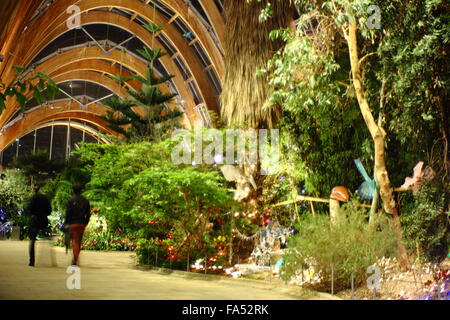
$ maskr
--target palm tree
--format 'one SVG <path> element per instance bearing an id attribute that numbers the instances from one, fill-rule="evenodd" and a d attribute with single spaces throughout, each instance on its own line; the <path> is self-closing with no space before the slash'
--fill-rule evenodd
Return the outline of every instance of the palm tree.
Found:
<path id="1" fill-rule="evenodd" d="M 276 123 L 279 117 L 279 112 L 276 108 L 269 111 L 263 108 L 267 98 L 267 84 L 266 79 L 256 76 L 257 72 L 265 67 L 267 63 L 281 47 L 282 43 L 269 40 L 269 33 L 273 30 L 287 27 L 292 19 L 294 10 L 289 0 L 277 0 L 271 1 L 271 17 L 262 23 L 259 17 L 261 12 L 268 4 L 264 2 L 243 0 L 225 0 L 224 9 L 226 22 L 225 57 L 225 73 L 223 81 L 223 90 L 221 95 L 222 107 L 222 115 L 229 125 L 251 128 L 270 128 Z"/>
<path id="2" fill-rule="evenodd" d="M 262 2 L 255 0 L 226 0 L 224 4 L 224 12 L 226 21 L 225 58 L 225 72 L 223 82 L 223 90 L 221 96 L 221 104 L 222 116 L 229 126 L 245 129 L 269 129 L 275 126 L 280 116 L 280 108 L 265 109 L 264 106 L 268 97 L 267 92 L 268 85 L 266 78 L 257 76 L 258 71 L 265 68 L 268 62 L 283 45 L 280 41 L 272 41 L 269 37 L 270 32 L 277 29 L 286 28 L 292 20 L 294 10 L 289 0 L 273 0 L 267 7 L 267 2 Z M 265 177 L 259 174 L 261 159 L 258 159 L 256 165 L 247 163 L 238 168 L 242 183 L 238 183 L 236 193 L 242 201 L 249 202 L 254 208 L 258 206 L 257 199 L 261 192 L 257 186 L 261 186 Z M 271 14 L 269 18 L 261 22 L 260 15 L 263 9 L 270 9 L 264 11 Z"/>

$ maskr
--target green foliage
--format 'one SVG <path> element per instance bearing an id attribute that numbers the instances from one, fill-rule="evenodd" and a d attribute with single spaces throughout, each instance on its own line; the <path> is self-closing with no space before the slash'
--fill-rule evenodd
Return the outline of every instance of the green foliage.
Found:
<path id="1" fill-rule="evenodd" d="M 155 34 L 163 29 L 163 25 L 157 25 L 151 22 L 149 22 L 149 23 L 142 26 L 150 33 L 154 35 Z"/>
<path id="2" fill-rule="evenodd" d="M 133 240 L 123 235 L 118 235 L 105 231 L 88 234 L 83 240 L 82 248 L 88 250 L 97 250 L 120 251 L 134 251 L 137 245 Z"/>
<path id="3" fill-rule="evenodd" d="M 33 178 L 33 182 L 34 181 L 41 183 L 45 181 L 50 178 L 54 177 L 62 171 L 65 166 L 65 162 L 61 160 L 49 160 L 49 156 L 47 151 L 38 151 L 34 154 L 30 154 L 24 155 L 15 160 L 13 166 L 19 169 L 28 177 Z"/>
<path id="4" fill-rule="evenodd" d="M 76 183 L 84 185 L 90 180 L 90 173 L 84 166 L 77 158 L 72 158 L 67 165 L 63 171 L 55 179 L 48 181 L 44 188 L 46 192 L 52 199 L 52 206 L 53 210 L 65 214 L 66 209 L 68 201 L 73 195 L 73 185 Z"/>
<path id="5" fill-rule="evenodd" d="M 366 278 L 366 268 L 373 264 L 381 257 L 391 255 L 394 251 L 395 246 L 394 233 L 385 217 L 378 216 L 374 224 L 369 225 L 364 211 L 358 209 L 351 203 L 341 209 L 341 216 L 336 223 L 331 223 L 329 216 L 325 215 L 307 216 L 303 217 L 298 227 L 299 234 L 290 237 L 288 241 L 288 253 L 284 256 L 285 264 L 282 270 L 282 277 L 286 280 L 306 269 L 312 267 L 316 273 L 322 277 L 322 283 L 329 284 L 331 280 L 331 267 L 334 273 L 335 288 L 344 288 L 350 286 L 351 275 L 354 275 L 356 284 L 361 284 Z"/>
<path id="6" fill-rule="evenodd" d="M 167 54 L 164 52 L 162 52 L 161 48 L 157 48 L 154 50 L 151 49 L 147 47 L 142 48 L 144 49 L 138 49 L 137 52 L 139 53 L 145 58 L 150 61 L 154 61 L 161 58 L 162 57 Z"/>
<path id="7" fill-rule="evenodd" d="M 385 82 L 384 102 L 386 125 L 390 135 L 389 147 L 390 157 L 389 166 L 396 175 L 392 179 L 394 183 L 401 183 L 417 161 L 424 160 L 432 152 L 441 158 L 432 165 L 435 169 L 447 166 L 445 151 L 448 146 L 449 127 L 448 118 L 449 109 L 445 102 L 450 92 L 450 58 L 449 54 L 450 32 L 450 9 L 446 1 L 394 0 L 390 1 L 375 1 L 383 13 L 382 23 L 384 36 L 375 43 L 379 46 L 369 49 L 378 53 L 368 61 L 366 67 L 375 71 L 376 79 L 370 78 L 368 85 L 374 89 L 374 93 L 378 93 L 380 89 L 374 82 Z"/>
<path id="8" fill-rule="evenodd" d="M 361 116 L 348 76 L 350 71 L 348 54 L 339 42 L 331 40 L 333 36 L 337 38 L 340 34 L 336 28 L 323 31 L 329 39 L 322 49 L 318 51 L 315 37 L 304 36 L 297 37 L 294 33 L 282 30 L 272 32 L 271 38 L 281 38 L 287 42 L 284 50 L 275 55 L 264 72 L 268 72 L 272 94 L 267 107 L 282 105 L 283 118 L 280 126 L 285 144 L 292 147 L 285 152 L 291 166 L 303 177 L 302 181 L 309 193 L 321 196 L 327 195 L 335 185 L 344 185 L 355 189 L 360 181 L 352 160 L 360 157 L 365 163 L 370 163 L 371 149 L 365 148 L 369 135 Z M 301 30 L 308 27 L 309 20 L 304 15 L 298 28 Z"/>
<path id="9" fill-rule="evenodd" d="M 178 125 L 179 119 L 183 112 L 176 110 L 171 110 L 168 105 L 177 94 L 163 93 L 159 87 L 168 82 L 174 76 L 170 75 L 157 76 L 153 69 L 153 64 L 166 54 L 160 48 L 152 49 L 145 47 L 137 51 L 149 62 L 145 76 L 138 75 L 129 77 L 125 77 L 119 74 L 111 78 L 123 86 L 128 80 L 134 80 L 140 83 L 140 88 L 137 90 L 127 88 L 128 98 L 112 98 L 103 102 L 104 105 L 110 108 L 102 118 L 108 122 L 108 127 L 125 136 L 130 141 L 160 141 L 164 138 L 166 133 Z M 143 27 L 150 32 L 154 39 L 155 33 L 161 30 L 161 27 L 151 23 Z M 142 109 L 143 113 L 138 111 L 138 107 Z"/>
<path id="10" fill-rule="evenodd" d="M 0 180 L 0 209 L 2 209 L 5 214 L 5 218 L 14 223 L 21 224 L 21 225 L 25 223 L 20 212 L 23 212 L 23 208 L 26 201 L 31 195 L 32 193 L 26 177 L 23 173 L 17 170 L 7 170 L 1 173 L 2 177 Z"/>
<path id="11" fill-rule="evenodd" d="M 19 66 L 14 66 L 13 68 L 19 76 L 19 80 L 9 87 L 3 88 L 4 90 L 0 91 L 0 115 L 6 107 L 6 100 L 8 96 L 16 98 L 22 112 L 25 111 L 26 105 L 29 99 L 28 97 L 32 95 L 40 105 L 47 100 L 54 100 L 59 92 L 59 88 L 55 82 L 43 72 L 38 72 L 37 74 L 26 79 L 21 79 L 23 74 L 26 70 L 25 67 Z M 42 93 L 46 90 L 46 94 Z"/>
<path id="12" fill-rule="evenodd" d="M 418 254 L 430 262 L 441 262 L 447 256 L 450 237 L 449 218 L 448 208 L 445 208 L 445 198 L 449 191 L 443 187 L 441 179 L 435 178 L 434 180 L 424 182 L 421 188 L 417 194 L 413 196 L 405 196 L 401 201 L 405 203 L 402 212 L 401 218 L 404 236 L 411 251 L 419 250 Z"/>
<path id="13" fill-rule="evenodd" d="M 353 158 L 360 158 L 368 169 L 373 165 L 373 147 L 363 120 L 359 112 L 352 82 L 345 35 L 347 22 L 356 19 L 358 23 L 358 44 L 365 90 L 373 116 L 387 132 L 387 162 L 391 183 L 399 186 L 417 161 L 422 160 L 432 151 L 441 157 L 439 167 L 447 167 L 445 154 L 448 148 L 449 132 L 447 99 L 449 92 L 450 62 L 448 49 L 450 29 L 450 10 L 445 1 L 394 0 L 390 1 L 346 0 L 304 1 L 294 1 L 301 13 L 296 31 L 275 30 L 269 35 L 273 39 L 281 39 L 287 43 L 284 50 L 277 52 L 260 75 L 267 75 L 270 81 L 271 97 L 266 107 L 282 106 L 283 116 L 281 127 L 288 143 L 298 146 L 300 168 L 308 168 L 308 172 L 302 171 L 307 176 L 305 183 L 310 186 L 308 190 L 322 195 L 335 185 L 342 184 L 355 189 L 360 182 L 353 165 Z M 370 29 L 367 23 L 374 11 L 368 10 L 371 5 L 378 5 L 381 13 L 381 29 Z M 261 16 L 266 19 L 270 12 L 270 3 Z"/>
<path id="14" fill-rule="evenodd" d="M 161 261 L 163 261 L 166 254 L 166 250 L 160 243 L 157 239 L 139 239 L 136 251 L 138 259 L 138 264 L 148 265 L 152 265 L 156 266 L 161 265 Z"/>
<path id="15" fill-rule="evenodd" d="M 90 181 L 84 194 L 90 200 L 93 207 L 98 208 L 101 216 L 105 217 L 108 223 L 108 230 L 135 239 L 141 239 L 141 252 L 145 255 L 154 250 L 147 247 L 157 243 L 163 253 L 159 258 L 173 260 L 186 259 L 188 255 L 193 259 L 197 255 L 201 257 L 214 255 L 217 251 L 212 240 L 221 235 L 229 233 L 229 224 L 225 224 L 223 215 L 232 209 L 234 205 L 232 193 L 228 191 L 221 176 L 217 170 L 200 166 L 175 165 L 171 160 L 171 151 L 177 141 L 167 140 L 160 143 L 145 142 L 117 145 L 85 144 L 76 152 L 85 170 L 90 173 Z M 62 197 L 63 191 L 56 197 Z"/>

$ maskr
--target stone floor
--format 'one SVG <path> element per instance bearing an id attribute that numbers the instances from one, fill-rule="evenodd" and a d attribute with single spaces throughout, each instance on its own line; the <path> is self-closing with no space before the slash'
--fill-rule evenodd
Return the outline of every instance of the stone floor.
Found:
<path id="1" fill-rule="evenodd" d="M 275 285 L 263 281 L 234 279 L 216 276 L 206 276 L 180 271 L 173 272 L 149 271 L 139 269 L 135 265 L 134 254 L 129 252 L 112 252 L 82 251 L 80 258 L 81 282 L 81 289 L 68 290 L 66 283 L 71 274 L 66 273 L 71 257 L 71 252 L 67 256 L 63 248 L 53 247 L 47 242 L 43 241 L 37 243 L 36 250 L 36 267 L 28 267 L 28 241 L 19 241 L 1 240 L 0 245 L 0 299 L 17 300 L 41 299 L 46 300 L 300 300 L 333 299 L 334 297 L 302 290 L 296 287 Z M 50 254 L 52 249 L 57 266 L 52 266 Z"/>

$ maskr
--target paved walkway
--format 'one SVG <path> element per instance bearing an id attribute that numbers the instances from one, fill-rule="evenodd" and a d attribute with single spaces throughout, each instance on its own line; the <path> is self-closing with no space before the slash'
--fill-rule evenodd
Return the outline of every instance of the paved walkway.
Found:
<path id="1" fill-rule="evenodd" d="M 49 253 L 50 245 L 45 242 L 37 242 L 36 253 L 36 267 L 28 267 L 28 241 L 19 241 L 1 240 L 0 245 L 0 299 L 26 300 L 33 299 L 58 300 L 102 300 L 106 299 L 119 300 L 281 300 L 304 299 L 330 299 L 329 295 L 310 293 L 291 286 L 275 286 L 262 281 L 252 281 L 214 276 L 205 276 L 184 272 L 165 273 L 160 271 L 147 271 L 136 269 L 134 254 L 129 252 L 108 252 L 82 251 L 80 257 L 81 263 L 81 290 L 67 290 L 66 281 L 70 275 L 65 272 L 70 263 L 71 254 L 66 255 L 63 248 L 52 247 L 56 259 L 57 267 L 52 267 Z"/>

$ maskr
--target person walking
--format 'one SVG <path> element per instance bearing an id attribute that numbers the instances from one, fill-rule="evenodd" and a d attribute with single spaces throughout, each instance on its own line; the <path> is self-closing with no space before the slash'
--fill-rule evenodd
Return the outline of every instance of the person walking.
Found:
<path id="1" fill-rule="evenodd" d="M 90 208 L 90 204 L 88 200 L 81 195 L 82 190 L 82 186 L 79 184 L 75 184 L 73 188 L 74 196 L 68 201 L 66 213 L 65 225 L 69 226 L 71 242 L 72 242 L 73 256 L 72 265 L 78 265 L 82 239 L 86 227 L 89 221 L 91 215 Z"/>
<path id="2" fill-rule="evenodd" d="M 40 188 L 40 184 L 34 184 L 34 194 L 29 200 L 25 208 L 25 212 L 32 218 L 29 225 L 29 234 L 30 238 L 29 251 L 29 266 L 35 267 L 35 243 L 38 235 L 43 236 L 47 236 L 45 233 L 50 231 L 48 217 L 51 213 L 51 204 L 49 198 L 43 194 L 39 193 Z"/>

